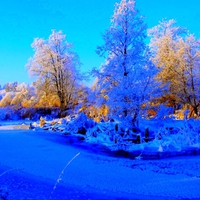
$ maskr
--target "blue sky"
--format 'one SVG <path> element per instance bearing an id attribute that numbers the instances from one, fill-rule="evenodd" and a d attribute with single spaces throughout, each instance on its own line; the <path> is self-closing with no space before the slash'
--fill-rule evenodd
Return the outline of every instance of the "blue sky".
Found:
<path id="1" fill-rule="evenodd" d="M 31 83 L 32 81 L 29 76 L 25 67 L 29 57 L 33 56 L 34 53 L 30 45 L 35 37 L 46 38 L 51 34 L 51 29 L 62 30 L 67 36 L 67 41 L 73 43 L 76 51 L 80 57 L 81 62 L 83 63 L 82 70 L 86 71 L 99 66 L 104 61 L 95 52 L 96 46 L 103 44 L 101 37 L 101 33 L 104 33 L 110 24 L 110 17 L 112 16 L 114 9 L 114 4 L 120 0 L 22 0 L 18 1 L 14 0 L 1 0 L 0 5 L 0 85 L 14 81 Z M 137 7 L 144 16 L 146 16 L 146 22 L 149 28 L 156 25 L 164 18 L 170 19 L 172 18 L 176 19 L 179 25 L 186 27 L 200 39 L 200 14 L 199 10 L 200 6 L 200 0 L 194 0 L 187 1 L 179 0 L 170 0 L 166 1 L 154 0 L 137 0 Z"/>

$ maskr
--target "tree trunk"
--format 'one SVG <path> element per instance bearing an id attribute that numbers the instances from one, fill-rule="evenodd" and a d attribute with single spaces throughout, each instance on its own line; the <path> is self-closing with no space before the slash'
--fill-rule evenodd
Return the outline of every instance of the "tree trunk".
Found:
<path id="1" fill-rule="evenodd" d="M 190 118 L 196 118 L 198 115 L 198 106 L 191 106 L 189 117 Z"/>
<path id="2" fill-rule="evenodd" d="M 64 94 L 60 91 L 58 91 L 58 96 L 60 100 L 60 108 L 61 112 L 65 110 L 66 108 L 65 102 L 65 98 Z"/>

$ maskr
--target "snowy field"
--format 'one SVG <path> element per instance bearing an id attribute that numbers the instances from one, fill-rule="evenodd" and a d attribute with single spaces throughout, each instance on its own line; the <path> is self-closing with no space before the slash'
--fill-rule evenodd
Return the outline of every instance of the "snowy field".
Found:
<path id="1" fill-rule="evenodd" d="M 8 199 L 62 199 L 156 199 L 200 199 L 200 156 L 180 157 L 156 160 L 136 160 L 109 156 L 85 147 L 71 145 L 64 136 L 54 132 L 39 130 L 4 130 L 1 126 L 0 135 L 0 144 L 1 148 L 0 155 L 0 188 L 4 193 L 8 192 Z M 71 162 L 69 161 L 75 156 L 77 157 Z M 57 179 L 61 175 L 61 180 Z"/>

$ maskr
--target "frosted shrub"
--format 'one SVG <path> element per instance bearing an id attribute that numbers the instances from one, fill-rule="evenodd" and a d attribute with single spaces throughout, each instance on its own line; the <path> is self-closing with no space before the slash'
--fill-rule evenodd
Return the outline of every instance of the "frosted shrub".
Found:
<path id="1" fill-rule="evenodd" d="M 17 113 L 12 107 L 8 106 L 9 107 L 1 108 L 0 109 L 0 120 L 14 120 L 19 119 L 19 117 Z"/>
<path id="2" fill-rule="evenodd" d="M 95 122 L 91 119 L 87 117 L 84 113 L 80 113 L 76 118 L 68 123 L 66 128 L 67 132 L 71 134 L 74 133 L 79 133 L 86 134 L 86 133 L 88 129 L 93 127 L 95 124 Z"/>
<path id="3" fill-rule="evenodd" d="M 86 140 L 91 142 L 105 144 L 106 146 L 110 146 L 113 150 L 128 150 L 130 146 L 134 145 L 134 143 L 138 143 L 138 145 L 141 141 L 141 137 L 139 132 L 133 132 L 132 128 L 127 128 L 125 125 L 127 124 L 124 122 L 99 122 L 101 123 L 97 123 L 93 128 L 88 129 L 86 136 Z"/>
<path id="4" fill-rule="evenodd" d="M 163 151 L 167 151 L 176 149 L 177 150 L 181 150 L 182 148 L 195 147 L 200 147 L 200 127 L 199 120 L 185 120 L 178 123 L 171 124 L 171 126 L 167 125 L 160 128 L 156 133 L 156 139 L 154 140 L 158 140 L 161 146 Z"/>
<path id="5" fill-rule="evenodd" d="M 191 119 L 192 120 L 185 121 L 184 126 L 183 132 L 182 134 L 184 137 L 186 144 L 190 146 L 196 146 L 200 147 L 200 125 L 199 120 L 195 120 Z"/>
<path id="6" fill-rule="evenodd" d="M 87 133 L 87 136 L 90 137 L 96 137 L 101 135 L 101 137 L 105 137 L 110 136 L 112 139 L 110 140 L 113 140 L 113 138 L 115 134 L 114 127 L 113 128 L 112 124 L 101 122 L 99 123 L 97 123 L 95 127 L 94 125 L 94 127 L 89 129 Z"/>
<path id="7" fill-rule="evenodd" d="M 32 108 L 21 108 L 23 109 L 19 110 L 19 114 L 20 118 L 26 119 L 24 118 L 26 118 L 30 119 L 34 117 L 36 113 L 36 110 Z"/>

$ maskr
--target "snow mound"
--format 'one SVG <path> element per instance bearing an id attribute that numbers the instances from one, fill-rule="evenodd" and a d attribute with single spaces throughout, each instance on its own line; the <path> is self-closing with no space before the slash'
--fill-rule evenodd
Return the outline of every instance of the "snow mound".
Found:
<path id="1" fill-rule="evenodd" d="M 113 120 L 106 122 L 100 122 L 98 123 L 87 117 L 83 112 L 78 115 L 68 117 L 51 121 L 46 121 L 41 118 L 40 123 L 41 129 L 54 131 L 63 134 L 67 137 L 72 137 L 79 138 L 75 141 L 83 141 L 87 144 L 97 145 L 102 147 L 103 146 L 111 152 L 122 155 L 127 155 L 130 157 L 141 159 L 144 158 L 158 158 L 175 156 L 180 155 L 188 155 L 200 154 L 200 125 L 198 120 L 191 120 L 183 121 L 170 119 L 170 120 L 162 121 L 163 123 L 155 121 L 155 125 L 150 124 L 148 120 L 146 124 L 141 123 L 140 128 L 128 126 L 126 122 L 117 121 Z M 43 120 L 43 123 L 41 123 L 41 120 Z"/>

